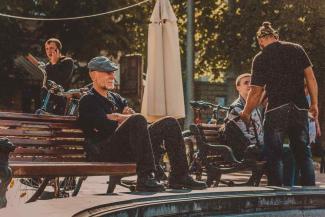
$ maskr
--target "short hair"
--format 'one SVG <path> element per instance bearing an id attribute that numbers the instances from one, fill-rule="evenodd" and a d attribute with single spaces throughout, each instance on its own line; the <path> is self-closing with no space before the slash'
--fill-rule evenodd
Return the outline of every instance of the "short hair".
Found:
<path id="1" fill-rule="evenodd" d="M 45 45 L 53 42 L 53 44 L 54 42 L 59 50 L 60 52 L 62 49 L 62 44 L 59 39 L 55 38 L 52 38 L 48 39 L 45 43 Z"/>
<path id="2" fill-rule="evenodd" d="M 256 34 L 257 38 L 261 38 L 269 36 L 272 36 L 276 38 L 279 38 L 279 35 L 277 31 L 273 29 L 271 23 L 267 21 L 266 21 L 262 23 L 262 26 L 260 26 Z"/>
<path id="3" fill-rule="evenodd" d="M 236 78 L 236 83 L 235 81 L 236 86 L 239 86 L 240 82 L 241 79 L 245 77 L 251 77 L 251 74 L 249 73 L 244 73 L 240 75 Z"/>

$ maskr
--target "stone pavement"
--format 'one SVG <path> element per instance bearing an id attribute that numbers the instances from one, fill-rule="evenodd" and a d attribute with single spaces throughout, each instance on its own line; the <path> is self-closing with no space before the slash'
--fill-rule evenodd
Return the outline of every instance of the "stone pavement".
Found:
<path id="1" fill-rule="evenodd" d="M 97 177 L 88 177 L 83 184 L 80 192 L 77 197 L 61 198 L 57 199 L 39 200 L 35 202 L 27 204 L 24 203 L 29 197 L 34 190 L 23 185 L 16 179 L 13 186 L 8 190 L 7 194 L 8 204 L 6 208 L 0 210 L 0 216 L 12 217 L 27 216 L 31 216 L 35 217 L 40 216 L 44 216 L 48 217 L 53 216 L 71 216 L 77 212 L 97 205 L 132 199 L 162 196 L 171 196 L 181 194 L 189 194 L 196 193 L 196 194 L 212 192 L 232 192 L 249 191 L 270 191 L 270 188 L 264 187 L 266 182 L 265 177 L 260 185 L 263 187 L 226 187 L 210 188 L 206 190 L 200 191 L 174 190 L 170 190 L 160 193 L 129 193 L 129 190 L 119 186 L 115 191 L 116 193 L 112 195 L 105 195 L 107 184 L 106 184 L 108 177 Z M 234 174 L 222 176 L 226 179 L 246 180 L 248 176 L 248 173 L 232 173 Z M 325 174 L 319 174 L 317 170 L 316 176 L 317 184 L 319 186 L 325 186 Z M 47 187 L 49 197 L 51 197 L 51 187 Z M 135 177 L 128 177 L 128 179 L 135 179 Z"/>

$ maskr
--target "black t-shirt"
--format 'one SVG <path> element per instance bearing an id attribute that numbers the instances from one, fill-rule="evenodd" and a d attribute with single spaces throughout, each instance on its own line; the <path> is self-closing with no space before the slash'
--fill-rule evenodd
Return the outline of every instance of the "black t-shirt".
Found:
<path id="1" fill-rule="evenodd" d="M 110 120 L 106 118 L 106 114 L 117 113 L 122 113 L 124 108 L 127 106 L 127 100 L 122 97 L 118 94 L 109 91 L 108 97 L 104 97 L 98 93 L 95 89 L 91 89 L 87 94 L 80 99 L 79 104 L 79 116 L 78 121 L 87 138 L 97 140 L 99 141 L 112 135 L 115 130 L 118 126 L 118 122 Z"/>
<path id="2" fill-rule="evenodd" d="M 252 72 L 251 85 L 253 85 L 265 87 L 268 100 L 268 110 L 291 102 L 300 108 L 308 109 L 308 103 L 307 103 L 304 91 L 304 71 L 307 67 L 312 66 L 311 62 L 303 48 L 300 45 L 288 42 L 278 41 L 267 46 L 255 56 L 252 65 Z"/>
<path id="3" fill-rule="evenodd" d="M 59 63 L 54 64 L 54 65 L 49 62 L 46 65 L 45 69 L 47 73 L 47 79 L 50 80 L 51 80 L 60 85 L 67 91 L 70 85 L 73 71 L 73 66 L 74 64 L 72 59 L 68 57 L 61 57 L 58 62 Z"/>

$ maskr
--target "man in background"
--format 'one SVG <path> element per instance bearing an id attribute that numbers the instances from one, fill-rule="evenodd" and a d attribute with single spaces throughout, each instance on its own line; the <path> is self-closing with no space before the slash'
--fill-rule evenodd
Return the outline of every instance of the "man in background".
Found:
<path id="1" fill-rule="evenodd" d="M 48 62 L 45 67 L 45 70 L 47 74 L 47 80 L 51 80 L 60 85 L 66 90 L 68 90 L 70 86 L 74 65 L 73 60 L 70 58 L 63 55 L 62 54 L 62 44 L 59 39 L 53 38 L 49 38 L 45 43 L 44 48 L 45 46 L 45 51 L 48 58 Z"/>

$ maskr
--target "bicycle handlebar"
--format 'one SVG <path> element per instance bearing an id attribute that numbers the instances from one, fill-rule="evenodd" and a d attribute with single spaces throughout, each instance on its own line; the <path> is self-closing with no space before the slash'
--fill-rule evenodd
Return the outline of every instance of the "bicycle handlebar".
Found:
<path id="1" fill-rule="evenodd" d="M 190 104 L 192 108 L 197 109 L 202 109 L 204 110 L 212 108 L 214 110 L 229 110 L 229 107 L 222 106 L 218 104 L 215 104 L 208 102 L 200 100 L 201 101 L 190 101 Z"/>

